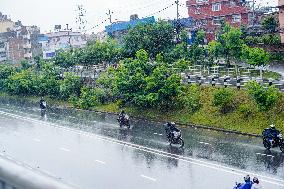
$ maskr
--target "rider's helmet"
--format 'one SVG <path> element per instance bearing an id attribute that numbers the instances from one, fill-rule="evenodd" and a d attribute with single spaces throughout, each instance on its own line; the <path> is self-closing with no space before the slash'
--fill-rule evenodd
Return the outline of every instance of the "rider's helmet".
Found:
<path id="1" fill-rule="evenodd" d="M 253 183 L 257 183 L 258 185 L 259 181 L 257 177 L 256 177 L 253 178 Z"/>
<path id="2" fill-rule="evenodd" d="M 250 182 L 250 176 L 248 174 L 245 178 L 244 176 L 244 181 L 246 182 Z"/>
<path id="3" fill-rule="evenodd" d="M 177 125 L 174 123 L 176 122 L 174 122 L 169 123 L 173 126 Z"/>
<path id="4" fill-rule="evenodd" d="M 275 125 L 273 124 L 271 124 L 270 127 L 271 129 L 275 129 Z"/>

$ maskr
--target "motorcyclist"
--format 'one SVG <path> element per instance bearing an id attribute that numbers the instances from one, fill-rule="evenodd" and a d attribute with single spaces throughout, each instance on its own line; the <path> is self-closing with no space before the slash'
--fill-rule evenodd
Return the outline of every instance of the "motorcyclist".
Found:
<path id="1" fill-rule="evenodd" d="M 245 178 L 244 176 L 244 180 L 245 182 L 244 183 L 239 185 L 238 188 L 239 189 L 251 189 L 253 183 L 250 179 L 250 177 L 248 174 Z"/>
<path id="2" fill-rule="evenodd" d="M 280 131 L 276 129 L 274 124 L 272 124 L 271 123 L 270 128 L 265 129 L 265 133 L 264 131 L 265 137 L 267 137 L 272 143 L 273 141 L 273 140 L 277 139 L 279 134 L 280 134 Z"/>
<path id="3" fill-rule="evenodd" d="M 251 189 L 262 189 L 262 187 L 257 177 L 254 177 L 253 179 L 253 183 Z"/>
<path id="4" fill-rule="evenodd" d="M 126 121 L 124 120 L 129 118 L 127 114 L 126 114 L 124 110 L 122 110 L 119 115 L 119 120 L 124 121 Z"/>
<path id="5" fill-rule="evenodd" d="M 165 128 L 167 135 L 167 136 L 172 138 L 175 137 L 175 133 L 180 133 L 180 130 L 177 128 L 175 123 L 173 122 L 168 122 L 165 124 Z"/>
<path id="6" fill-rule="evenodd" d="M 43 98 L 42 96 L 39 103 L 40 103 L 40 108 L 43 110 L 45 110 L 47 106 L 46 102 Z"/>

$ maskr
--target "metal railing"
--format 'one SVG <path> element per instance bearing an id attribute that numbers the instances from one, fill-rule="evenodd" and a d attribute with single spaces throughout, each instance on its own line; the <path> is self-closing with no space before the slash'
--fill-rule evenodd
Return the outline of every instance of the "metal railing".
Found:
<path id="1" fill-rule="evenodd" d="M 0 189 L 75 189 L 72 187 L 62 183 L 51 177 L 23 166 L 18 163 L 1 156 L 0 157 Z"/>

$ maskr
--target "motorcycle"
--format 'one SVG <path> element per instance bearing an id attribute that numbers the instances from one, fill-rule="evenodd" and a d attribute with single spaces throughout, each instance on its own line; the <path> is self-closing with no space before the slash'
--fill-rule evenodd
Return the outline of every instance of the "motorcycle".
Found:
<path id="1" fill-rule="evenodd" d="M 180 132 L 173 131 L 175 132 L 169 133 L 167 135 L 168 140 L 170 144 L 170 145 L 175 144 L 180 145 L 181 149 L 184 145 L 184 142 L 182 138 L 181 132 L 179 131 Z"/>
<path id="2" fill-rule="evenodd" d="M 125 126 L 129 129 L 130 129 L 130 125 L 129 116 L 127 115 L 123 116 L 125 117 L 120 117 L 117 119 L 119 123 L 119 125 L 122 129 L 123 126 Z"/>
<path id="3" fill-rule="evenodd" d="M 237 183 L 236 181 L 235 185 L 236 184 L 234 188 L 232 189 L 238 189 L 243 185 L 241 183 Z"/>
<path id="4" fill-rule="evenodd" d="M 251 188 L 251 187 L 253 183 L 252 182 L 248 183 L 240 183 L 236 182 L 235 185 L 235 187 L 233 189 L 249 188 Z"/>
<path id="5" fill-rule="evenodd" d="M 277 135 L 277 137 L 276 138 L 267 136 L 266 130 L 264 130 L 262 134 L 263 139 L 263 143 L 264 147 L 268 150 L 271 148 L 279 147 L 282 152 L 284 153 L 284 142 L 283 135 L 281 133 Z"/>

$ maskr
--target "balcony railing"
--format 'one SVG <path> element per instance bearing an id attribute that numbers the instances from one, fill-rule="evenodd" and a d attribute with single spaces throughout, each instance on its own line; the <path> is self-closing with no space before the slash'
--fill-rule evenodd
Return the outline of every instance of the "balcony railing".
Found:
<path id="1" fill-rule="evenodd" d="M 27 43 L 23 45 L 23 48 L 28 49 L 32 48 L 31 47 L 31 44 Z"/>

